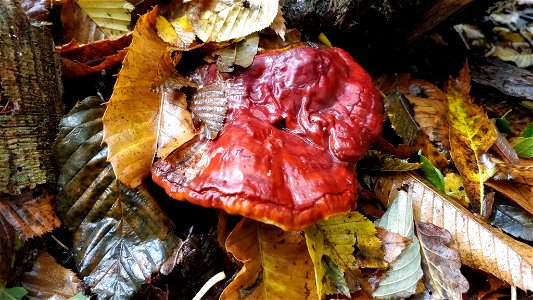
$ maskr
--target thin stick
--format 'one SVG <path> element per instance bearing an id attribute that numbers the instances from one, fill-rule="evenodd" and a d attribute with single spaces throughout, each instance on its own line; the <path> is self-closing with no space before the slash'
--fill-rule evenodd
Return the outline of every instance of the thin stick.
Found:
<path id="1" fill-rule="evenodd" d="M 52 235 L 51 234 L 52 239 L 58 243 L 61 247 L 68 251 L 69 249 L 69 248 L 65 246 L 65 245 Z"/>
<path id="2" fill-rule="evenodd" d="M 208 291 L 210 289 L 217 283 L 222 280 L 226 278 L 226 276 L 224 272 L 223 271 L 218 273 L 209 279 L 202 287 L 192 300 L 200 300 Z"/>

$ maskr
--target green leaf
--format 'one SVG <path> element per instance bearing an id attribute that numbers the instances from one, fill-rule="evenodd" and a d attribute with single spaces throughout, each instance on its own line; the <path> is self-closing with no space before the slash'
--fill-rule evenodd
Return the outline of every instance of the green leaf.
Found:
<path id="1" fill-rule="evenodd" d="M 520 136 L 520 137 L 529 138 L 533 137 L 533 123 L 529 123 L 524 129 L 521 133 Z"/>
<path id="2" fill-rule="evenodd" d="M 529 241 L 533 241 L 533 217 L 521 208 L 502 204 L 495 204 L 492 216 L 489 220 L 490 224 L 517 238 L 520 238 Z"/>
<path id="3" fill-rule="evenodd" d="M 441 191 L 445 192 L 445 185 L 444 178 L 440 170 L 434 167 L 430 161 L 423 155 L 419 151 L 420 160 L 422 167 L 421 169 L 424 175 L 424 178 L 427 180 Z"/>
<path id="4" fill-rule="evenodd" d="M 496 121 L 496 125 L 500 133 L 510 134 L 512 131 L 511 127 L 511 123 L 503 117 L 501 118 L 497 118 Z"/>
<path id="5" fill-rule="evenodd" d="M 517 137 L 510 140 L 511 143 L 516 152 L 519 157 L 528 158 L 532 158 L 533 156 L 533 137 L 523 138 L 525 137 Z"/>
<path id="6" fill-rule="evenodd" d="M 90 297 L 86 296 L 82 293 L 79 293 L 69 299 L 70 300 L 90 300 Z"/>
<path id="7" fill-rule="evenodd" d="M 381 219 L 376 222 L 378 226 L 399 234 L 412 240 L 412 242 L 392 264 L 386 276 L 380 283 L 378 288 L 373 292 L 372 296 L 380 299 L 403 298 L 413 295 L 416 291 L 417 284 L 423 274 L 421 266 L 421 261 L 420 244 L 414 233 L 412 189 L 408 193 L 400 189 L 394 201 Z"/>
<path id="8" fill-rule="evenodd" d="M 422 164 L 416 163 L 410 163 L 406 160 L 393 157 L 385 153 L 375 150 L 369 150 L 366 155 L 358 164 L 358 168 L 364 170 L 372 170 L 386 172 L 402 172 L 415 170 L 420 168 Z"/>
<path id="9" fill-rule="evenodd" d="M 404 144 L 411 146 L 417 135 L 419 129 L 418 125 L 412 115 L 410 110 L 409 103 L 401 93 L 397 92 L 393 92 L 384 99 L 384 103 L 385 111 L 388 117 L 393 128 L 399 137 L 403 140 Z"/>
<path id="10" fill-rule="evenodd" d="M 173 225 L 143 185 L 134 190 L 127 188 L 116 179 L 111 165 L 106 161 L 107 148 L 102 142 L 102 117 L 105 108 L 102 100 L 90 96 L 74 107 L 63 119 L 60 124 L 60 134 L 53 148 L 62 172 L 59 178 L 58 211 L 66 227 L 74 233 L 73 248 L 77 268 L 86 283 L 103 299 L 128 299 L 153 273 L 158 271 L 164 260 L 168 257 L 179 240 L 173 233 Z"/>
<path id="11" fill-rule="evenodd" d="M 21 287 L 13 287 L 11 288 L 0 288 L 0 300 L 15 300 L 22 299 L 27 293 L 26 289 L 25 289 Z"/>

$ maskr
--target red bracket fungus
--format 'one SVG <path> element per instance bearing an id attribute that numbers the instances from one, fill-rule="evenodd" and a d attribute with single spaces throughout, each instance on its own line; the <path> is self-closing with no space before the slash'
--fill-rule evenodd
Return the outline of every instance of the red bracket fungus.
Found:
<path id="1" fill-rule="evenodd" d="M 300 47 L 282 52 L 273 52 L 257 55 L 252 65 L 244 70 L 224 75 L 217 73 L 214 64 L 201 68 L 196 77 L 200 87 L 223 81 L 227 84 L 228 109 L 225 123 L 216 139 L 212 140 L 200 137 L 190 142 L 163 160 L 159 160 L 153 165 L 152 178 L 175 199 L 186 200 L 203 206 L 222 209 L 231 214 L 237 214 L 275 225 L 288 230 L 300 230 L 319 220 L 347 212 L 356 207 L 356 184 L 355 163 L 364 156 L 371 142 L 381 134 L 382 112 L 380 94 L 374 86 L 370 77 L 345 51 L 339 49 Z"/>

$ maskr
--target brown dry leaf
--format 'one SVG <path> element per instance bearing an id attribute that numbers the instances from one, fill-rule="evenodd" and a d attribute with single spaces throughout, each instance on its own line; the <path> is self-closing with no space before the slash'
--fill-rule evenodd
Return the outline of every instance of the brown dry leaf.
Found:
<path id="1" fill-rule="evenodd" d="M 48 194 L 45 189 L 44 191 L 37 190 L 27 191 L 13 199 L 6 199 L 0 200 L 0 221 L 10 224 L 21 237 L 25 240 L 42 235 L 51 231 L 62 224 L 56 215 L 54 210 L 55 202 L 55 196 Z"/>
<path id="2" fill-rule="evenodd" d="M 56 48 L 61 57 L 62 69 L 62 75 L 65 77 L 76 77 L 98 72 L 120 64 L 123 60 L 126 54 L 125 50 L 131 42 L 132 35 L 125 35 L 115 40 L 103 40 L 87 44 L 81 45 L 74 40 L 65 45 Z"/>
<path id="3" fill-rule="evenodd" d="M 418 152 L 421 151 L 422 153 L 432 164 L 434 166 L 440 170 L 444 170 L 448 165 L 449 163 L 446 155 L 439 151 L 430 141 L 427 135 L 423 132 L 419 132 L 412 145 L 410 146 L 402 144 L 398 145 L 397 150 L 399 156 L 403 158 L 409 158 L 414 156 L 418 156 Z"/>
<path id="4" fill-rule="evenodd" d="M 173 65 L 168 54 L 172 47 L 160 39 L 155 29 L 155 25 L 157 17 L 157 8 L 139 18 L 133 34 L 133 40 L 125 59 L 103 119 L 104 129 L 104 141 L 109 147 L 108 159 L 111 163 L 118 179 L 130 187 L 138 186 L 149 172 L 156 150 L 157 139 L 160 122 L 162 93 L 165 88 L 156 88 L 176 74 Z M 181 57 L 177 55 L 177 60 Z"/>
<path id="5" fill-rule="evenodd" d="M 109 1 L 97 0 L 66 0 L 62 7 L 61 14 L 61 20 L 63 27 L 63 37 L 66 42 L 75 39 L 80 43 L 88 43 L 99 40 L 116 38 L 131 31 L 128 27 L 131 21 L 131 13 L 135 6 L 124 0 L 113 0 Z"/>
<path id="6" fill-rule="evenodd" d="M 430 140 L 437 143 L 442 143 L 444 147 L 449 148 L 449 135 L 448 122 L 446 118 L 446 105 L 443 99 L 436 99 L 422 98 L 414 96 L 406 95 L 406 97 L 413 106 L 414 114 L 414 118 L 419 125 L 422 131 L 427 134 Z"/>
<path id="7" fill-rule="evenodd" d="M 414 114 L 414 118 L 420 127 L 429 137 L 432 142 L 441 142 L 445 148 L 449 148 L 448 131 L 448 126 L 446 116 L 445 94 L 438 88 L 434 85 L 426 81 L 412 78 L 409 74 L 405 73 L 391 75 L 384 75 L 377 80 L 376 84 L 383 92 L 387 94 L 392 91 L 396 91 L 404 94 L 409 101 L 413 106 Z"/>
<path id="8" fill-rule="evenodd" d="M 270 26 L 271 29 L 284 40 L 285 40 L 286 29 L 285 22 L 286 22 L 283 16 L 282 10 L 282 6 L 280 5 L 279 4 L 277 14 Z"/>
<path id="9" fill-rule="evenodd" d="M 376 227 L 377 233 L 376 231 L 376 236 L 381 240 L 382 244 L 382 248 L 384 252 L 384 260 L 388 262 L 389 264 L 395 261 L 396 259 L 401 253 L 405 247 L 411 243 L 411 240 L 405 237 L 404 237 L 397 233 L 389 231 L 379 227 Z"/>
<path id="10" fill-rule="evenodd" d="M 527 161 L 527 160 L 519 158 L 516 164 L 512 164 L 498 159 L 498 158 L 491 157 L 491 159 L 496 165 L 498 169 L 497 173 L 492 177 L 497 180 L 509 180 L 518 183 L 533 186 L 533 163 Z"/>
<path id="11" fill-rule="evenodd" d="M 211 1 L 198 1 L 192 2 L 189 15 L 191 24 L 195 30 L 198 37 L 203 41 L 221 42 L 230 40 L 240 38 L 261 30 L 270 26 L 277 16 L 279 4 L 277 0 L 262 0 L 234 1 L 215 0 Z"/>
<path id="12" fill-rule="evenodd" d="M 244 219 L 239 222 L 226 241 L 226 249 L 234 255 L 237 260 L 244 263 L 243 267 L 223 292 L 220 299 L 265 299 L 318 299 L 315 282 L 313 264 L 309 255 L 304 237 L 298 232 L 284 231 L 276 227 L 248 219 Z"/>
<path id="13" fill-rule="evenodd" d="M 465 277 L 460 273 L 461 263 L 459 254 L 454 250 L 446 246 L 452 239 L 451 234 L 446 230 L 429 223 L 421 222 L 415 222 L 417 234 L 421 245 L 422 263 L 426 280 L 426 284 L 431 286 L 432 296 L 441 299 L 461 300 L 463 293 L 467 292 L 469 288 L 469 284 Z"/>
<path id="14" fill-rule="evenodd" d="M 447 117 L 450 128 L 450 154 L 455 165 L 462 176 L 466 192 L 471 203 L 481 216 L 488 217 L 491 207 L 486 202 L 483 183 L 494 174 L 495 168 L 489 157 L 485 153 L 494 143 L 497 138 L 497 132 L 494 125 L 491 123 L 483 109 L 475 104 L 469 96 L 470 86 L 470 77 L 467 63 L 460 73 L 458 78 L 450 78 L 447 88 L 447 98 L 448 110 Z"/>
<path id="15" fill-rule="evenodd" d="M 69 299 L 77 294 L 78 290 L 77 286 L 81 282 L 74 272 L 62 266 L 47 252 L 42 252 L 39 255 L 33 265 L 32 270 L 24 273 L 20 278 L 21 284 L 28 292 L 27 295 L 28 299 L 44 299 L 65 300 Z"/>
<path id="16" fill-rule="evenodd" d="M 399 189 L 406 185 L 413 188 L 413 203 L 415 220 L 431 223 L 449 231 L 452 237 L 452 243 L 448 246 L 460 254 L 462 262 L 470 267 L 488 272 L 509 283 L 525 290 L 533 290 L 533 247 L 515 240 L 481 220 L 473 214 L 449 198 L 443 195 L 434 188 L 428 185 L 416 175 L 409 173 L 399 173 L 394 175 L 374 176 L 367 176 L 365 179 L 380 201 L 387 204 L 394 200 Z"/>
<path id="17" fill-rule="evenodd" d="M 498 180 L 490 180 L 484 183 L 490 187 L 499 192 L 505 196 L 519 205 L 533 215 L 533 185 L 528 185 L 506 181 Z"/>

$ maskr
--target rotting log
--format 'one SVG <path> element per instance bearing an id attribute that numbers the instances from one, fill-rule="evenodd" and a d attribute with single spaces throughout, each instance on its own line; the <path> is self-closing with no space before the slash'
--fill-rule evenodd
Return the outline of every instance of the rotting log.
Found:
<path id="1" fill-rule="evenodd" d="M 46 28 L 32 26 L 27 18 L 18 1 L 12 0 L 0 0 L 0 162 L 0 199 L 3 194 L 19 195 L 23 189 L 36 187 L 37 185 L 55 182 L 57 173 L 51 154 L 51 147 L 57 131 L 57 126 L 62 115 L 63 107 L 61 100 L 62 89 L 59 58 L 54 51 L 54 45 L 52 37 Z"/>

